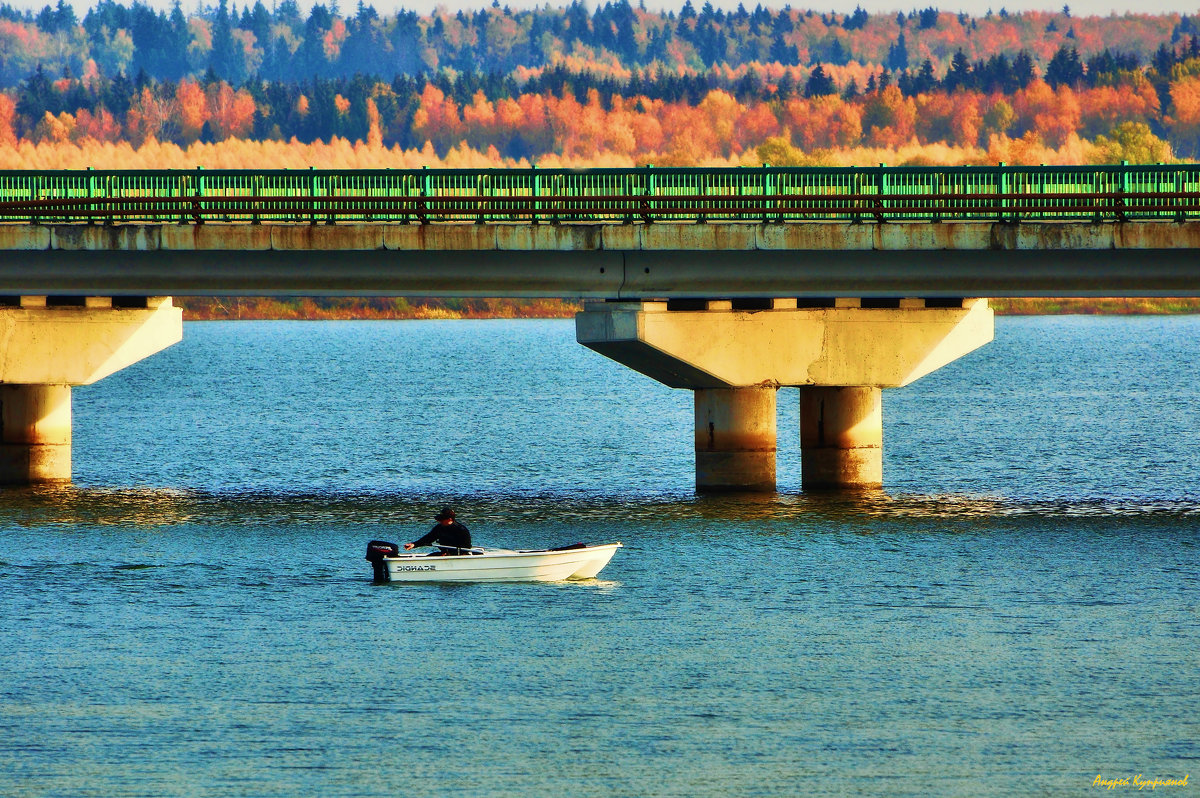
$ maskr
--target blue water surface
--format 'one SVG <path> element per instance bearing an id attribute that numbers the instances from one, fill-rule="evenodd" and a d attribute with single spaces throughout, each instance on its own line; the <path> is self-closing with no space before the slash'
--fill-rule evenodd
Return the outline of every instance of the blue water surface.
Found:
<path id="1" fill-rule="evenodd" d="M 697 497 L 693 491 L 692 396 L 663 387 L 576 344 L 570 321 L 187 323 L 183 343 L 74 394 L 74 486 L 0 492 L 0 796 L 489 796 L 1074 795 L 1096 790 L 1095 778 L 1183 777 L 1200 762 L 1200 564 L 1200 318 L 998 318 L 995 342 L 902 390 L 884 391 L 885 490 L 852 496 L 801 493 L 796 389 L 779 392 L 779 494 L 754 497 Z M 480 544 L 512 548 L 619 539 L 626 545 L 598 580 L 574 584 L 372 586 L 363 553 L 367 539 L 413 540 L 444 503 L 454 504 Z"/>

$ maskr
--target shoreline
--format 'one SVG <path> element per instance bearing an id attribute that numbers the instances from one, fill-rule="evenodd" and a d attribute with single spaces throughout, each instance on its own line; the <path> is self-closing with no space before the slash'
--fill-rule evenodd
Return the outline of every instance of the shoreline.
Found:
<path id="1" fill-rule="evenodd" d="M 196 297 L 175 297 L 175 304 L 182 308 L 185 321 L 284 320 L 327 321 L 368 320 L 544 319 L 571 318 L 582 309 L 582 302 L 559 299 L 464 299 L 342 298 Z M 1177 315 L 1200 314 L 1200 298 L 999 298 L 989 300 L 997 316 L 1067 315 Z"/>

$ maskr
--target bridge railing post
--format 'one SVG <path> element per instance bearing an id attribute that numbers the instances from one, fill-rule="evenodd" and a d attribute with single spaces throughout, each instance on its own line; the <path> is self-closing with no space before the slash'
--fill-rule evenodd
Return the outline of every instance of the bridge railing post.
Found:
<path id="1" fill-rule="evenodd" d="M 531 202 L 531 211 L 530 218 L 531 224 L 535 225 L 539 224 L 538 212 L 540 208 L 540 201 L 536 198 L 540 197 L 541 177 L 537 171 L 537 166 L 534 162 L 531 166 L 531 195 L 534 199 Z"/>
<path id="2" fill-rule="evenodd" d="M 647 224 L 653 223 L 652 208 L 653 199 L 656 193 L 656 177 L 653 171 L 653 164 L 647 164 L 644 168 L 643 200 L 642 209 L 643 221 Z"/>
<path id="3" fill-rule="evenodd" d="M 87 167 L 86 186 L 87 196 L 90 201 L 96 199 L 96 181 L 93 167 Z M 92 226 L 95 222 L 96 206 L 94 201 L 88 203 L 87 208 L 88 212 L 87 223 Z"/>
<path id="4" fill-rule="evenodd" d="M 1176 206 L 1175 221 L 1181 223 L 1186 221 L 1185 201 L 1181 196 L 1177 196 L 1173 201 Z M 1182 170 L 1176 170 L 1174 177 L 1174 190 L 1177 195 L 1181 195 L 1185 188 L 1184 176 Z"/>
<path id="5" fill-rule="evenodd" d="M 252 195 L 251 206 L 251 225 L 257 225 L 261 224 L 261 219 L 260 212 L 262 205 L 261 198 L 263 190 L 264 181 L 262 175 L 256 175 L 252 181 L 250 190 Z"/>
<path id="6" fill-rule="evenodd" d="M 877 199 L 875 203 L 875 215 L 878 223 L 882 223 L 886 222 L 885 214 L 887 197 L 889 190 L 889 183 L 886 163 L 880 163 L 877 172 Z"/>
<path id="7" fill-rule="evenodd" d="M 942 213 L 944 201 L 942 198 L 944 195 L 944 173 L 939 171 L 933 175 L 933 193 L 937 196 L 933 201 L 934 211 L 932 215 L 932 221 L 935 223 L 940 223 L 944 217 Z"/>
<path id="8" fill-rule="evenodd" d="M 336 225 L 336 215 L 337 207 L 334 202 L 330 201 L 326 203 L 326 225 Z M 336 182 L 340 182 L 337 176 L 331 175 L 326 177 L 326 196 L 331 198 L 336 196 L 334 188 Z"/>
<path id="9" fill-rule="evenodd" d="M 420 197 L 422 198 L 418 205 L 418 217 L 423 225 L 428 223 L 428 208 L 427 199 L 429 198 L 431 189 L 430 178 L 427 166 L 422 166 Z"/>
<path id="10" fill-rule="evenodd" d="M 857 167 L 851 165 L 851 180 L 849 184 L 850 191 L 856 197 L 852 204 L 851 222 L 854 224 L 862 224 L 862 215 L 860 211 L 864 204 L 863 193 L 862 174 L 857 171 Z"/>
<path id="11" fill-rule="evenodd" d="M 1121 160 L 1121 184 L 1120 193 L 1115 203 L 1117 207 L 1116 213 L 1119 221 L 1127 221 L 1127 207 L 1126 196 L 1131 190 L 1131 177 L 1128 160 Z"/>
<path id="12" fill-rule="evenodd" d="M 475 191 L 478 197 L 475 220 L 475 224 L 484 224 L 491 218 L 495 218 L 487 212 L 495 206 L 485 198 L 495 198 L 495 185 L 493 180 L 489 180 L 487 174 L 478 173 L 474 176 L 475 184 Z"/>
<path id="13" fill-rule="evenodd" d="M 194 189 L 193 208 L 193 219 L 196 225 L 203 224 L 203 217 L 202 212 L 204 208 L 202 200 L 205 190 L 205 179 L 202 166 L 196 166 L 196 177 Z"/>
<path id="14" fill-rule="evenodd" d="M 314 167 L 310 166 L 309 171 L 308 179 L 310 214 L 310 225 L 316 225 L 316 211 L 317 205 L 316 201 L 317 193 L 317 180 Z"/>
<path id="15" fill-rule="evenodd" d="M 764 162 L 762 165 L 762 175 L 763 223 L 766 224 L 770 222 L 769 209 L 772 193 L 772 176 L 769 163 Z"/>

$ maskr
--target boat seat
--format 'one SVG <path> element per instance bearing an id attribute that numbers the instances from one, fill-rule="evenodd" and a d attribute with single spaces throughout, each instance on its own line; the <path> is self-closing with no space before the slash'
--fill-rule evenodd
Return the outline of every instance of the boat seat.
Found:
<path id="1" fill-rule="evenodd" d="M 473 555 L 481 555 L 484 551 L 474 548 L 466 549 L 454 547 L 439 546 L 439 550 L 427 556 L 450 556 Z"/>

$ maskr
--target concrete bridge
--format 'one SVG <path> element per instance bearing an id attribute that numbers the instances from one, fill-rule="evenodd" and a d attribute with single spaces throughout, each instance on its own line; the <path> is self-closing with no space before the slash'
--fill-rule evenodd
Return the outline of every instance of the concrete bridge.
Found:
<path id="1" fill-rule="evenodd" d="M 994 322 L 985 296 L 1200 296 L 1200 166 L 1182 166 L 809 169 L 447 170 L 219 172 L 0 172 L 0 481 L 14 483 L 70 480 L 70 387 L 87 384 L 182 339 L 182 323 L 170 295 L 325 295 L 570 297 L 588 300 L 576 323 L 580 343 L 671 386 L 694 391 L 697 488 L 715 490 L 774 490 L 778 387 L 801 387 L 802 480 L 806 488 L 859 488 L 882 484 L 882 389 L 905 385 L 991 340 Z"/>

